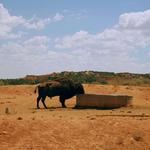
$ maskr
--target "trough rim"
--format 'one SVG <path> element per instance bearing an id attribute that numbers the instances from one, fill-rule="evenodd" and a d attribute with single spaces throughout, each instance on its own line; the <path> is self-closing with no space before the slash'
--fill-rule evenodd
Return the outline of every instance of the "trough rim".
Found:
<path id="1" fill-rule="evenodd" d="M 132 102 L 131 101 L 133 98 L 133 96 L 124 95 L 120 95 L 119 93 L 119 95 L 115 94 L 116 95 L 112 94 L 106 95 L 107 94 L 102 95 L 104 94 L 94 94 L 86 93 L 88 94 L 83 94 L 77 95 L 75 108 L 78 109 L 92 109 L 90 108 L 97 109 L 114 109 L 122 107 L 126 107 L 130 106 Z M 86 98 L 86 96 L 90 96 L 88 97 L 91 98 L 94 96 L 98 98 L 98 97 L 101 98 L 106 96 L 108 98 L 110 97 L 115 99 L 120 98 L 124 99 L 122 100 L 127 102 L 125 103 L 127 104 L 120 104 L 112 106 L 110 105 L 109 107 L 109 104 L 105 104 L 105 103 L 101 106 L 95 106 L 97 105 L 93 106 L 95 105 L 91 106 L 93 105 L 90 106 L 86 104 L 85 105 L 79 104 L 79 101 L 77 101 L 81 98 Z M 107 102 L 110 100 L 106 100 Z"/>
<path id="2" fill-rule="evenodd" d="M 125 95 L 119 94 L 120 95 L 116 94 L 92 94 L 88 93 L 86 94 L 81 94 L 77 95 L 77 97 L 86 95 L 91 96 L 106 96 L 110 97 L 108 96 L 113 97 L 111 96 L 116 97 L 125 97 L 129 98 L 129 100 L 133 98 L 134 97 L 129 95 Z"/>

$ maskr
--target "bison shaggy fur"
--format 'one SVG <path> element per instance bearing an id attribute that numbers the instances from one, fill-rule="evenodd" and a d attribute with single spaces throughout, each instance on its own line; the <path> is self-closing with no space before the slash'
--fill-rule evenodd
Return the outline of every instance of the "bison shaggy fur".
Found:
<path id="1" fill-rule="evenodd" d="M 59 100 L 62 106 L 62 107 L 66 107 L 65 102 L 65 100 L 70 98 L 76 95 L 80 94 L 84 94 L 84 89 L 82 84 L 81 83 L 73 82 L 72 80 L 65 78 L 60 78 L 46 82 L 38 84 L 35 89 L 35 94 L 38 88 L 37 106 L 38 110 L 40 108 L 39 105 L 39 101 L 41 100 L 45 108 L 47 108 L 46 104 L 45 103 L 46 96 L 50 97 L 51 98 L 55 96 L 59 96 Z"/>

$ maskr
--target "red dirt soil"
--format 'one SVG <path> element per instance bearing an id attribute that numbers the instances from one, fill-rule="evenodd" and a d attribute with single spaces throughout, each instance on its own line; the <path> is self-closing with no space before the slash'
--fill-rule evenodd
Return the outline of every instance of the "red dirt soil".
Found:
<path id="1" fill-rule="evenodd" d="M 41 110 L 36 110 L 36 100 L 37 94 L 34 94 L 34 90 L 35 86 L 30 86 L 26 85 L 20 86 L 1 86 L 0 89 L 0 150 L 27 150 L 31 149 L 36 150 L 47 150 L 54 149 L 77 150 L 75 149 L 84 150 L 127 150 L 125 149 L 134 150 L 146 150 L 150 149 L 150 87 L 126 86 L 115 86 L 86 84 L 84 85 L 86 93 L 103 94 L 120 94 L 133 96 L 133 102 L 131 106 L 117 109 L 109 110 L 87 109 L 74 109 L 76 96 L 66 102 L 67 108 L 61 108 L 57 96 L 52 99 L 47 98 L 46 102 L 48 109 L 44 109 L 42 104 L 40 103 Z"/>

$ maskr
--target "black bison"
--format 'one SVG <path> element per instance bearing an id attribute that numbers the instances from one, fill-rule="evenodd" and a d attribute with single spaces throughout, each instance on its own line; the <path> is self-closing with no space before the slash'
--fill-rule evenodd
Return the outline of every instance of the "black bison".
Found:
<path id="1" fill-rule="evenodd" d="M 59 96 L 59 100 L 62 106 L 62 107 L 66 107 L 65 102 L 65 100 L 70 98 L 76 95 L 80 94 L 84 94 L 84 89 L 81 83 L 76 83 L 69 79 L 62 78 L 58 78 L 60 79 L 57 79 L 50 81 L 42 83 L 40 83 L 40 84 L 36 86 L 35 90 L 35 94 L 37 89 L 38 89 L 37 106 L 38 110 L 40 108 L 39 105 L 39 101 L 42 100 L 42 102 L 45 108 L 47 108 L 46 104 L 45 103 L 46 96 L 50 97 L 51 98 L 55 96 Z"/>

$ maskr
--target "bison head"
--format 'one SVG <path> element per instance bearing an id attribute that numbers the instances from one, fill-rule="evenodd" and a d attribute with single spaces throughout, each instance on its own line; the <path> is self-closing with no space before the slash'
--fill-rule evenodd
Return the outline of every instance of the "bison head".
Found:
<path id="1" fill-rule="evenodd" d="M 84 90 L 83 85 L 80 83 L 75 83 L 75 92 L 77 95 L 80 94 L 84 94 L 85 93 Z"/>

